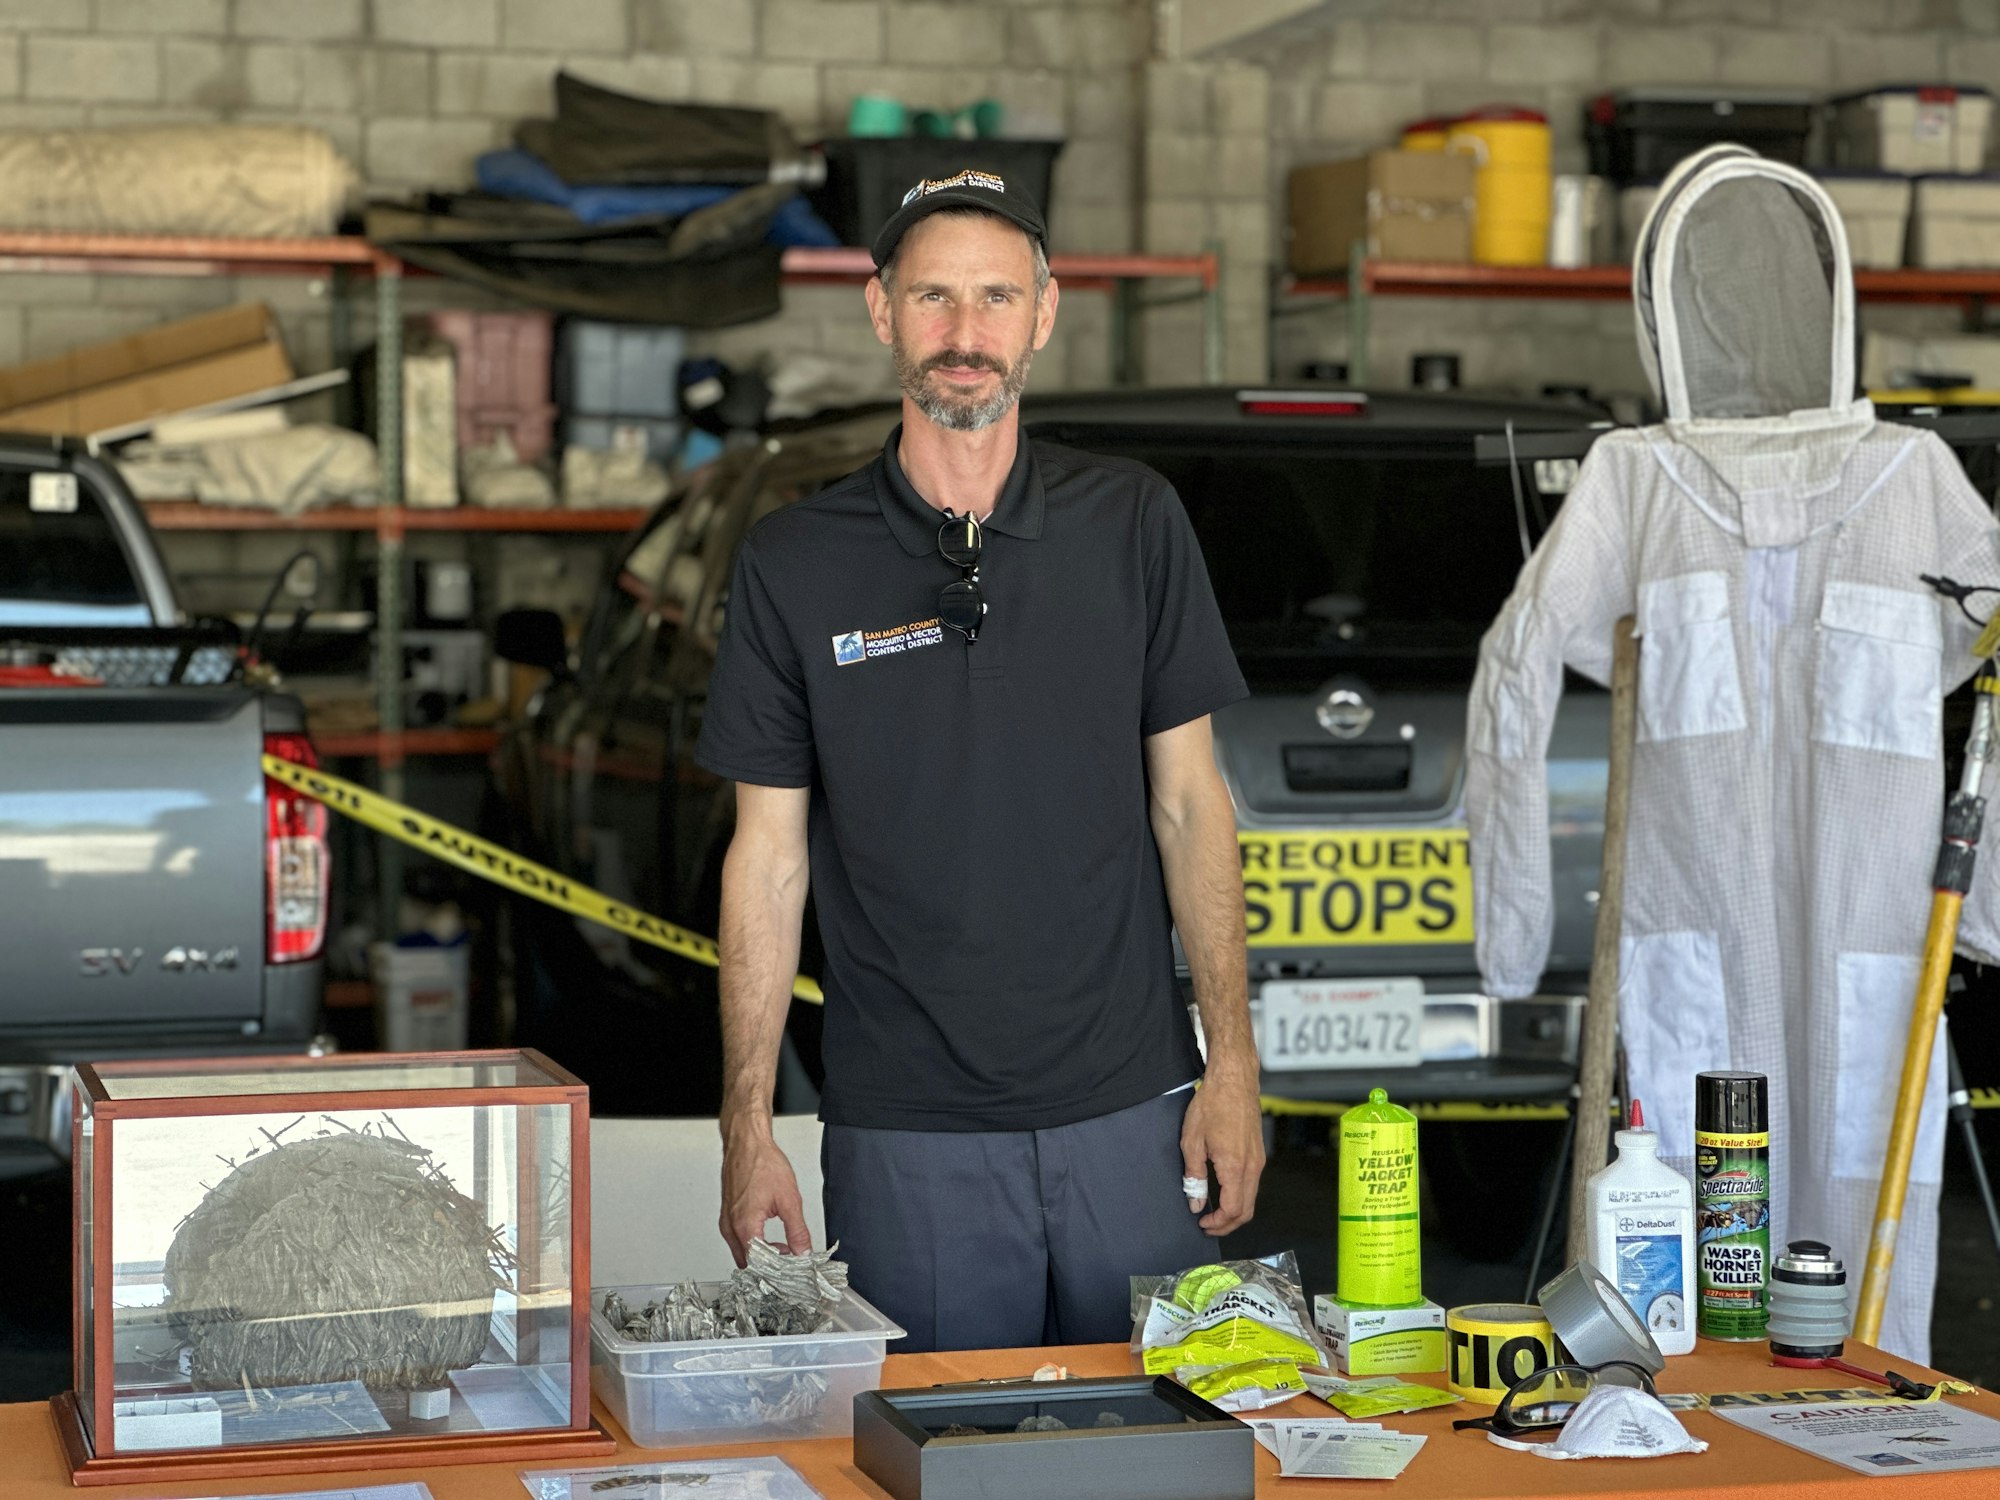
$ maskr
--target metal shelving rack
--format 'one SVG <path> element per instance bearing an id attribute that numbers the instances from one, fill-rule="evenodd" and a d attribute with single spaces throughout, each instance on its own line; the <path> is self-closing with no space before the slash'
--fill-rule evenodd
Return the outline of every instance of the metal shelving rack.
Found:
<path id="1" fill-rule="evenodd" d="M 1274 314 L 1290 299 L 1327 298 L 1345 299 L 1348 315 L 1349 380 L 1358 385 L 1369 380 L 1368 345 L 1374 299 L 1384 297 L 1538 298 L 1621 302 L 1631 295 L 1630 267 L 1618 265 L 1569 269 L 1378 261 L 1356 251 L 1345 276 L 1318 278 L 1281 277 L 1273 303 Z M 1969 319 L 1980 318 L 1988 299 L 2000 299 L 2000 269 L 1972 271 L 1859 270 L 1855 274 L 1856 296 L 1862 303 L 1955 304 L 1965 308 Z"/>
<path id="2" fill-rule="evenodd" d="M 376 434 L 381 467 L 381 503 L 376 507 L 314 511 L 295 517 L 245 512 L 206 513 L 197 505 L 151 504 L 147 513 L 163 529 L 373 531 L 379 555 L 376 698 L 379 728 L 373 735 L 329 737 L 329 744 L 356 741 L 349 753 L 373 755 L 382 794 L 401 801 L 405 790 L 404 760 L 412 753 L 476 753 L 436 750 L 428 737 L 404 729 L 401 685 L 404 537 L 416 530 L 614 532 L 635 528 L 644 515 L 633 511 L 543 512 L 408 509 L 402 505 L 402 284 L 407 268 L 399 258 L 356 236 L 281 239 L 21 232 L 0 232 L 0 273 L 110 273 L 194 277 L 282 273 L 329 274 L 331 338 L 335 363 L 343 368 L 351 354 L 351 290 L 357 275 L 373 280 L 376 330 Z M 1213 384 L 1223 376 L 1223 330 L 1220 250 L 1193 256 L 1051 256 L 1051 271 L 1071 289 L 1108 291 L 1113 297 L 1112 366 L 1117 383 L 1136 383 L 1135 314 L 1143 308 L 1199 298 L 1204 307 L 1203 378 Z M 862 284 L 875 270 L 867 249 L 792 249 L 784 251 L 780 273 L 791 284 Z M 383 910 L 392 914 L 401 885 L 402 846 L 384 840 L 379 870 Z M 1140 301 L 1137 284 L 1154 279 L 1195 280 L 1196 290 Z"/>

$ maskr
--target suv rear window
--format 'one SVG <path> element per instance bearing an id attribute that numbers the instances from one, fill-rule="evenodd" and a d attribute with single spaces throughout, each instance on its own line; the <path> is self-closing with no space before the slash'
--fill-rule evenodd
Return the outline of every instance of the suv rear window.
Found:
<path id="1" fill-rule="evenodd" d="M 1253 691 L 1309 691 L 1337 671 L 1364 669 L 1379 687 L 1467 682 L 1480 638 L 1510 592 L 1523 559 L 1507 470 L 1474 467 L 1467 445 L 1452 454 L 1351 446 L 1191 447 L 1090 436 L 1069 438 L 1083 448 L 1139 459 L 1158 470 L 1176 487 L 1196 531 L 1227 628 Z M 1532 529 L 1548 502 L 1530 495 Z"/>
<path id="2" fill-rule="evenodd" d="M 72 492 L 51 495 L 46 474 L 40 508 L 34 504 L 33 474 L 17 469 L 0 470 L 0 626 L 144 626 L 154 623 L 125 552 L 93 486 L 77 478 Z M 67 505 L 69 493 L 74 495 L 74 509 L 57 508 L 56 500 Z"/>

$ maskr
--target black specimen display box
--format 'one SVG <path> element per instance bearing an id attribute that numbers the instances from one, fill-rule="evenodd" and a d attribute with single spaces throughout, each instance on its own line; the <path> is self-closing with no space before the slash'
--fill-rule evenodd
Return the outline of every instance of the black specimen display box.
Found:
<path id="1" fill-rule="evenodd" d="M 866 1392 L 855 1397 L 854 1454 L 856 1466 L 898 1500 L 1076 1500 L 1253 1500 L 1255 1441 L 1250 1427 L 1166 1377 L 1131 1376 L 1044 1382 L 1027 1381 Z"/>

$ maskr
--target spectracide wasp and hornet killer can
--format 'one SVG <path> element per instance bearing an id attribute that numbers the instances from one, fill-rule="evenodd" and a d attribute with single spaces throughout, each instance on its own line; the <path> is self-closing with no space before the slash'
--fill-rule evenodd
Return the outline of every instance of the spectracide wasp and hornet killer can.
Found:
<path id="1" fill-rule="evenodd" d="M 1766 1336 L 1770 1263 L 1768 1084 L 1764 1074 L 1707 1071 L 1696 1076 L 1695 1135 L 1697 1330 L 1703 1337 L 1733 1341 L 1758 1341 Z"/>
<path id="2" fill-rule="evenodd" d="M 1402 1305 L 1422 1301 L 1416 1116 L 1388 1102 L 1386 1091 L 1376 1087 L 1367 1102 L 1346 1111 L 1339 1119 L 1339 1171 L 1337 1296 L 1344 1304 L 1380 1307 Z"/>

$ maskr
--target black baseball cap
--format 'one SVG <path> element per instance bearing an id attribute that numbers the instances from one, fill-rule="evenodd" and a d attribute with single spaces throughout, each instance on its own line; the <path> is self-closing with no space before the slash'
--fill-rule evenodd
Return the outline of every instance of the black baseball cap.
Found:
<path id="1" fill-rule="evenodd" d="M 901 239 L 915 223 L 930 214 L 946 208 L 969 207 L 993 213 L 1017 225 L 1047 252 L 1047 231 L 1041 210 L 1018 187 L 1010 186 L 999 174 L 979 169 L 965 169 L 945 178 L 921 180 L 905 194 L 900 206 L 885 222 L 872 243 L 872 257 L 878 270 L 892 258 Z"/>

